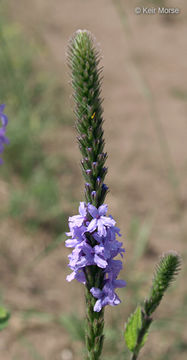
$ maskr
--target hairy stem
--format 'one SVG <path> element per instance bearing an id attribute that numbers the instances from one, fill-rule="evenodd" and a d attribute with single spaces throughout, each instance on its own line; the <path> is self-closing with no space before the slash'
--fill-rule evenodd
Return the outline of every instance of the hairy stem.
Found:
<path id="1" fill-rule="evenodd" d="M 85 269 L 85 273 L 87 281 L 85 294 L 86 304 L 86 344 L 88 353 L 87 356 L 87 360 L 99 360 L 102 350 L 104 337 L 103 333 L 104 325 L 104 312 L 103 308 L 100 312 L 94 312 L 94 308 L 96 300 L 89 291 L 93 286 L 97 287 L 101 287 L 103 282 L 103 274 L 101 270 L 96 266 L 90 266 Z"/>
<path id="2" fill-rule="evenodd" d="M 130 360 L 134 360 L 138 359 L 138 357 L 141 347 L 142 341 L 143 343 L 144 338 L 148 332 L 148 330 L 152 322 L 152 318 L 148 317 L 144 314 L 143 317 L 142 326 L 139 332 L 139 333 L 136 346 L 132 356 L 132 359 Z"/>

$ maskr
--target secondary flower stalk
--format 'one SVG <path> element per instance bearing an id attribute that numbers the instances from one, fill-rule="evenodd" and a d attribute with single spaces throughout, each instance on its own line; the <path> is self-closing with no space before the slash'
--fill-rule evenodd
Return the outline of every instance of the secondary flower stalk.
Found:
<path id="1" fill-rule="evenodd" d="M 107 171 L 105 164 L 108 155 L 104 151 L 104 144 L 102 124 L 103 124 L 103 115 L 101 92 L 101 73 L 102 69 L 99 65 L 100 59 L 100 54 L 95 45 L 95 42 L 91 34 L 85 30 L 78 30 L 74 35 L 70 41 L 68 49 L 68 62 L 72 75 L 72 84 L 74 92 L 76 123 L 79 147 L 82 155 L 81 165 L 83 174 L 85 181 L 85 202 L 81 202 L 79 208 L 79 214 L 69 218 L 69 224 L 70 232 L 66 234 L 71 238 L 66 241 L 66 246 L 74 248 L 72 252 L 69 256 L 69 267 L 73 270 L 71 274 L 66 277 L 68 281 L 75 279 L 86 285 L 86 315 L 87 319 L 86 338 L 86 343 L 88 355 L 87 360 L 98 360 L 102 351 L 104 319 L 104 306 L 109 305 L 115 306 L 119 304 L 120 300 L 115 291 L 116 288 L 125 287 L 125 281 L 117 279 L 119 273 L 122 268 L 122 261 L 114 259 L 117 255 L 123 256 L 124 250 L 121 243 L 115 237 L 120 235 L 120 231 L 115 225 L 116 223 L 112 216 L 106 216 L 108 207 L 104 202 L 108 189 L 104 181 Z"/>
<path id="2" fill-rule="evenodd" d="M 181 266 L 181 258 L 179 254 L 173 251 L 169 251 L 168 253 L 164 253 L 156 267 L 151 289 L 148 298 L 144 302 L 143 306 L 138 306 L 134 312 L 130 316 L 126 324 L 125 329 L 125 338 L 126 344 L 128 348 L 132 353 L 131 360 L 137 360 L 141 349 L 144 345 L 147 339 L 150 327 L 153 321 L 152 315 L 159 305 L 167 289 L 176 277 L 180 270 Z"/>

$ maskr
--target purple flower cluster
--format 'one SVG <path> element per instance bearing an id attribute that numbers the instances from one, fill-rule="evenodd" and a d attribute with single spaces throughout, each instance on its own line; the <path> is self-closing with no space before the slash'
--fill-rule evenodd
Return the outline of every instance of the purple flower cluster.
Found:
<path id="1" fill-rule="evenodd" d="M 94 297 L 98 299 L 95 304 L 94 311 L 99 312 L 101 308 L 107 305 L 117 305 L 121 302 L 115 291 L 116 288 L 124 287 L 127 284 L 122 280 L 117 280 L 118 275 L 122 267 L 122 261 L 113 259 L 119 254 L 123 257 L 123 252 L 126 252 L 122 247 L 122 243 L 116 240 L 116 235 L 121 236 L 120 231 L 115 225 L 116 223 L 112 217 L 113 216 L 106 216 L 108 205 L 101 205 L 98 209 L 94 206 L 88 203 L 81 202 L 79 208 L 79 214 L 69 218 L 69 224 L 70 232 L 66 235 L 72 238 L 66 240 L 66 247 L 74 248 L 72 252 L 69 256 L 69 266 L 73 272 L 67 276 L 67 282 L 75 279 L 85 284 L 86 282 L 84 268 L 91 265 L 95 265 L 102 269 L 104 273 L 103 289 L 92 287 L 90 291 Z M 88 234 L 91 235 L 95 242 L 95 246 L 91 246 L 87 238 Z"/>
<path id="2" fill-rule="evenodd" d="M 8 117 L 3 113 L 5 106 L 3 103 L 1 106 L 0 104 L 0 115 L 2 126 L 0 129 L 0 153 L 2 153 L 4 149 L 4 144 L 9 144 L 9 139 L 5 136 L 6 128 L 6 127 L 8 123 Z M 0 157 L 0 164 L 4 163 L 3 162 L 3 161 Z"/>

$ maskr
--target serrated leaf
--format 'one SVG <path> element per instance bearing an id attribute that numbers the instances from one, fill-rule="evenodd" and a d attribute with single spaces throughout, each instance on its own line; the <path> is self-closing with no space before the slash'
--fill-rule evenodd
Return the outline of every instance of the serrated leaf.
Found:
<path id="1" fill-rule="evenodd" d="M 5 308 L 1 306 L 0 309 L 0 331 L 4 329 L 8 324 L 8 321 L 10 317 L 10 314 Z"/>
<path id="2" fill-rule="evenodd" d="M 137 344 L 138 335 L 142 325 L 142 315 L 141 308 L 142 307 L 138 306 L 134 313 L 130 316 L 126 324 L 126 328 L 125 333 L 124 335 L 126 344 L 129 350 L 132 352 L 134 351 Z"/>

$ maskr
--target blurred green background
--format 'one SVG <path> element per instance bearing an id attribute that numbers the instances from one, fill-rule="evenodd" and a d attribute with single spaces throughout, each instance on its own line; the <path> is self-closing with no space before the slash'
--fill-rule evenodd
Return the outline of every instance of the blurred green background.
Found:
<path id="1" fill-rule="evenodd" d="M 80 157 L 77 144 L 72 107 L 73 103 L 65 55 L 67 40 L 77 28 L 86 28 L 94 33 L 102 49 L 104 70 L 103 86 L 106 147 L 108 154 L 109 172 L 106 181 L 110 189 L 108 200 L 109 208 L 122 232 L 126 252 L 122 277 L 127 280 L 127 288 L 118 291 L 123 303 L 118 307 L 106 309 L 105 345 L 102 358 L 113 360 L 130 359 L 123 338 L 124 324 L 129 314 L 146 295 L 151 282 L 154 265 L 161 253 L 170 249 L 178 250 L 182 254 L 184 266 L 181 275 L 165 297 L 156 316 L 157 320 L 153 325 L 149 340 L 139 359 L 167 360 L 186 359 L 187 348 L 185 324 L 187 297 L 185 289 L 187 270 L 185 266 L 186 256 L 187 183 L 186 126 L 187 101 L 185 40 L 186 36 L 187 3 L 180 1 L 180 15 L 135 15 L 134 7 L 179 6 L 177 1 L 141 1 L 105 0 L 101 1 L 69 0 L 34 0 L 30 2 L 23 0 L 0 2 L 0 102 L 5 104 L 9 122 L 7 131 L 10 142 L 3 154 L 4 164 L 1 168 L 0 191 L 1 210 L 0 243 L 0 295 L 1 305 L 5 305 L 12 313 L 8 328 L 1 333 L 0 344 L 1 358 L 5 360 L 65 360 L 82 359 L 84 350 L 84 291 L 80 284 L 66 282 L 68 250 L 64 246 L 68 215 L 76 214 L 79 201 L 83 200 L 83 183 L 79 163 Z"/>

